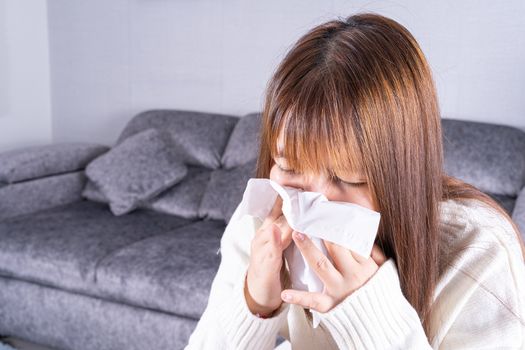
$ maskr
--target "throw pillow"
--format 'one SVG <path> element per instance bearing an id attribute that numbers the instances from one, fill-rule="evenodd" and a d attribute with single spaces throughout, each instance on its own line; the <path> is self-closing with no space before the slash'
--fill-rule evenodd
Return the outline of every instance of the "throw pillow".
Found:
<path id="1" fill-rule="evenodd" d="M 86 175 L 100 190 L 109 201 L 111 210 L 114 215 L 123 215 L 138 207 L 141 203 L 154 197 L 161 192 L 183 179 L 187 173 L 187 167 L 180 159 L 179 155 L 168 133 L 158 129 L 150 128 L 136 134 L 115 146 L 108 152 L 92 161 L 86 168 Z"/>
<path id="2" fill-rule="evenodd" d="M 103 203 L 109 203 L 109 201 L 100 190 L 95 183 L 88 178 L 87 179 L 86 184 L 81 194 L 84 198 L 89 199 L 87 200 Z"/>

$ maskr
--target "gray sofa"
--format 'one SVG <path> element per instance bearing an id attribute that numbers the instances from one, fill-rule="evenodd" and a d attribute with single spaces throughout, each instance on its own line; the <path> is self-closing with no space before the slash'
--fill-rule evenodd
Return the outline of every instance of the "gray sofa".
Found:
<path id="1" fill-rule="evenodd" d="M 254 176 L 260 114 L 252 113 L 242 117 L 181 110 L 151 110 L 132 117 L 113 147 L 86 143 L 64 143 L 0 153 L 0 287 L 0 335 L 17 337 L 59 349 L 85 350 L 182 349 L 205 308 L 211 283 L 220 262 L 219 246 L 222 233 L 242 195 L 247 179 Z M 447 172 L 475 185 L 499 201 L 525 231 L 525 132 L 507 126 L 443 119 L 443 132 Z M 151 128 L 167 131 L 176 142 L 177 155 L 187 167 L 187 173 L 181 180 L 150 198 L 136 202 L 132 211 L 115 216 L 106 199 L 86 175 L 86 168 L 133 136 Z"/>

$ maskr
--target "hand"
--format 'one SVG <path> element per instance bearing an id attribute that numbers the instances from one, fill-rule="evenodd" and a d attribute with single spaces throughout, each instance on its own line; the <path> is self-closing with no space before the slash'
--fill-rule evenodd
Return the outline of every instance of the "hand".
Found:
<path id="1" fill-rule="evenodd" d="M 293 231 L 293 239 L 301 253 L 304 257 L 309 265 L 316 273 L 324 285 L 324 290 L 320 293 L 288 289 L 281 293 L 282 300 L 288 303 L 295 304 L 324 313 L 330 310 L 355 291 L 366 283 L 386 260 L 385 256 L 381 249 L 375 243 L 373 247 L 371 257 L 367 258 L 361 256 L 339 245 L 329 242 L 323 240 L 328 252 L 333 260 L 334 264 L 320 251 L 306 235 Z"/>
<path id="2" fill-rule="evenodd" d="M 292 241 L 292 230 L 288 224 L 282 212 L 282 200 L 279 195 L 270 213 L 256 233 L 252 241 L 250 259 L 245 285 L 244 293 L 247 304 L 251 312 L 255 314 L 268 315 L 281 306 L 282 302 L 280 295 L 284 284 L 284 267 L 283 250 L 287 248 Z"/>

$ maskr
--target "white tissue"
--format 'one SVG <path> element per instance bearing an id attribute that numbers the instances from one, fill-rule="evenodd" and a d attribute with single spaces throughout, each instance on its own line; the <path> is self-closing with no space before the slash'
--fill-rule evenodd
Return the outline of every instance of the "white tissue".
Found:
<path id="1" fill-rule="evenodd" d="M 326 240 L 340 245 L 364 257 L 369 257 L 373 246 L 380 220 L 380 213 L 353 203 L 333 201 L 329 201 L 322 193 L 302 191 L 292 187 L 282 186 L 270 179 L 251 178 L 248 182 L 241 202 L 230 220 L 236 220 L 247 214 L 264 220 L 270 212 L 278 195 L 283 199 L 282 211 L 290 227 L 297 231 L 308 235 L 317 248 L 321 250 L 329 260 L 333 262 L 322 240 Z M 324 286 L 322 282 L 311 268 L 293 242 L 284 252 L 290 271 L 290 276 L 293 289 L 314 292 L 323 292 Z M 313 328 L 317 327 L 321 318 L 315 310 L 309 309 L 313 316 Z"/>

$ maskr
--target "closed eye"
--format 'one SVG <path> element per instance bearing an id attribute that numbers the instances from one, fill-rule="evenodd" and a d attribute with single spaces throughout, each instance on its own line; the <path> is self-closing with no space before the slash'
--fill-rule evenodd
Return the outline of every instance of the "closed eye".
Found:
<path id="1" fill-rule="evenodd" d="M 348 182 L 343 180 L 337 176 L 332 174 L 331 179 L 334 183 L 342 184 L 354 187 L 359 187 L 363 186 L 367 184 L 367 182 Z M 281 167 L 276 161 L 275 163 L 276 165 L 279 170 L 285 173 L 291 175 L 295 175 L 299 173 L 295 171 L 296 170 Z"/>
<path id="2" fill-rule="evenodd" d="M 287 169 L 282 167 L 277 163 L 275 163 L 278 169 L 281 171 L 291 175 L 296 174 L 298 174 L 292 169 Z"/>
<path id="3" fill-rule="evenodd" d="M 366 182 L 348 182 L 343 180 L 336 176 L 332 176 L 332 181 L 335 181 L 333 182 L 347 185 L 354 187 L 360 187 L 366 185 Z"/>

